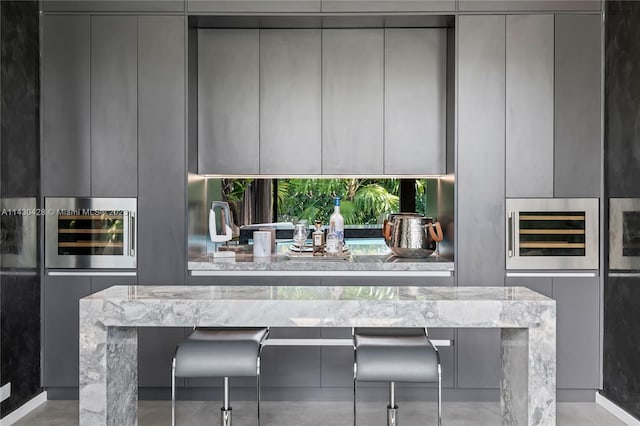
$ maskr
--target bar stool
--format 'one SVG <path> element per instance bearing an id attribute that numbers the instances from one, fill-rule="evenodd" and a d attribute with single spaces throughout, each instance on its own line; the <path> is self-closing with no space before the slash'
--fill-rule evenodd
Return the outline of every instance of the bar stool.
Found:
<path id="1" fill-rule="evenodd" d="M 256 377 L 257 395 L 257 424 L 260 425 L 260 354 L 269 331 L 268 328 L 197 328 L 183 342 L 178 345 L 172 364 L 172 426 L 176 426 L 176 390 L 175 381 L 176 377 L 190 378 L 199 377 L 223 377 L 224 383 L 224 394 L 223 405 L 221 409 L 221 426 L 231 426 L 232 422 L 229 398 L 229 377 Z"/>
<path id="2" fill-rule="evenodd" d="M 387 408 L 387 426 L 398 426 L 398 407 L 396 403 L 395 382 L 438 382 L 438 425 L 441 426 L 441 368 L 439 354 L 428 337 L 427 330 L 422 328 L 354 328 L 353 332 L 354 344 L 354 380 L 353 384 L 354 402 L 353 410 L 354 426 L 356 425 L 357 381 L 380 381 L 389 382 L 389 404 Z"/>

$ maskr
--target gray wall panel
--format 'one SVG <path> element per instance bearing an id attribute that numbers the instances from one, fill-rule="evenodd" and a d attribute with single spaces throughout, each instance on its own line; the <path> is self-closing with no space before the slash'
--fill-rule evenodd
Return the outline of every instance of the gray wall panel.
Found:
<path id="1" fill-rule="evenodd" d="M 359 0 L 322 0 L 322 12 L 408 12 L 451 11 L 455 11 L 455 0 Z"/>
<path id="2" fill-rule="evenodd" d="M 382 29 L 323 29 L 323 65 L 322 76 L 323 80 L 322 167 L 323 174 L 383 174 L 383 54 L 384 34 Z"/>
<path id="3" fill-rule="evenodd" d="M 183 284 L 186 277 L 186 223 L 185 98 L 185 68 L 184 17 L 158 17 L 139 17 L 139 107 L 140 113 L 138 123 L 139 145 L 138 254 L 138 279 L 140 284 Z"/>
<path id="4" fill-rule="evenodd" d="M 91 21 L 91 186 L 91 195 L 98 197 L 137 197 L 137 192 L 137 34 L 137 18 L 133 16 L 92 16 Z"/>
<path id="5" fill-rule="evenodd" d="M 506 197 L 553 197 L 554 119 L 554 15 L 512 15 L 506 17 Z"/>
<path id="6" fill-rule="evenodd" d="M 446 169 L 446 99 L 447 77 L 447 29 L 385 29 L 384 110 L 385 115 L 384 128 L 384 174 L 443 174 Z"/>
<path id="7" fill-rule="evenodd" d="M 260 30 L 260 174 L 321 174 L 321 29 L 294 29 L 292 30 Z"/>
<path id="8" fill-rule="evenodd" d="M 602 19 L 600 15 L 582 15 L 558 14 L 555 18 L 555 143 L 554 180 L 555 184 L 554 197 L 599 197 L 600 193 L 602 156 L 601 151 L 602 130 L 601 121 L 601 35 Z"/>
<path id="9" fill-rule="evenodd" d="M 270 12 L 320 12 L 321 6 L 320 0 L 224 0 L 187 0 L 187 8 L 189 12 L 251 12 L 255 13 Z"/>
<path id="10" fill-rule="evenodd" d="M 505 262 L 503 254 L 505 242 L 504 220 L 505 96 L 505 16 L 459 16 L 457 31 L 458 37 L 458 120 L 457 205 L 457 285 L 503 285 Z M 464 388 L 495 388 L 499 386 L 500 370 L 500 330 L 472 330 L 462 329 L 457 331 L 457 386 Z"/>
<path id="11" fill-rule="evenodd" d="M 486 11 L 505 12 L 566 11 L 600 11 L 603 3 L 599 0 L 512 0 L 508 1 L 502 0 L 459 0 L 459 10 L 464 12 L 469 11 Z"/>
<path id="12" fill-rule="evenodd" d="M 42 182 L 42 191 L 44 196 L 90 196 L 90 167 L 91 163 L 90 138 L 90 18 L 86 16 L 43 16 L 42 59 L 42 155 L 43 159 Z"/>
<path id="13" fill-rule="evenodd" d="M 255 29 L 238 30 L 207 29 L 198 31 L 198 173 L 258 174 L 259 168 L 259 31 Z"/>
<path id="14" fill-rule="evenodd" d="M 177 12 L 184 11 L 184 0 L 94 0 L 90 1 L 84 0 L 43 0 L 43 10 L 46 12 L 140 12 Z"/>

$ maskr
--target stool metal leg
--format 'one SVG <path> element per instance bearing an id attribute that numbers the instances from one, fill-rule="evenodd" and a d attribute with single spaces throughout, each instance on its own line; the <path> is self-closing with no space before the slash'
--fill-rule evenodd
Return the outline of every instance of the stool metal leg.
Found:
<path id="1" fill-rule="evenodd" d="M 397 413 L 398 407 L 396 403 L 395 388 L 395 382 L 389 382 L 389 404 L 387 408 L 387 426 L 397 426 Z"/>
<path id="2" fill-rule="evenodd" d="M 232 408 L 230 407 L 229 396 L 230 391 L 229 390 L 229 377 L 224 377 L 224 391 L 223 406 L 221 409 L 221 426 L 232 426 Z"/>
<path id="3" fill-rule="evenodd" d="M 257 426 L 260 426 L 260 404 L 261 396 L 260 375 L 260 357 L 258 357 L 257 360 L 257 373 L 256 377 L 257 395 Z"/>
<path id="4" fill-rule="evenodd" d="M 357 365 L 355 362 L 354 364 L 353 386 L 353 425 L 356 426 L 356 414 L 357 394 L 357 386 L 356 377 Z"/>
<path id="5" fill-rule="evenodd" d="M 441 367 L 439 363 L 438 366 L 438 426 L 441 426 L 442 417 L 441 408 L 442 404 L 441 399 Z"/>
<path id="6" fill-rule="evenodd" d="M 172 420 L 171 421 L 172 426 L 176 426 L 176 395 L 175 374 L 176 360 L 174 356 L 172 363 L 171 384 L 172 388 L 171 393 Z"/>

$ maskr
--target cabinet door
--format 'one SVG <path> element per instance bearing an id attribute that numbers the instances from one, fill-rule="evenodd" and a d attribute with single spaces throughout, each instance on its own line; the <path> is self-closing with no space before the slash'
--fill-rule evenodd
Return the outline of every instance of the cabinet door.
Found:
<path id="1" fill-rule="evenodd" d="M 304 175 L 321 174 L 321 29 L 294 29 L 290 30 L 260 30 L 260 174 L 300 174 Z"/>
<path id="2" fill-rule="evenodd" d="M 414 174 L 444 174 L 446 167 L 446 94 L 447 34 L 446 29 L 385 29 L 384 74 L 384 172 L 391 175 Z"/>
<path id="3" fill-rule="evenodd" d="M 265 13 L 271 12 L 273 13 L 284 12 L 288 13 L 295 12 L 320 12 L 321 6 L 320 0 L 244 0 L 240 1 L 236 0 L 187 0 L 187 8 L 189 13 L 198 12 L 216 12 L 220 13 L 229 12 L 242 12 Z"/>
<path id="4" fill-rule="evenodd" d="M 455 11 L 455 0 L 350 0 L 322 0 L 322 12 L 424 12 L 447 11 Z"/>
<path id="5" fill-rule="evenodd" d="M 457 254 L 457 274 L 458 285 L 501 285 L 504 281 L 505 260 L 503 255 L 505 242 L 504 217 L 504 182 L 505 65 L 505 16 L 459 16 L 458 35 L 458 165 L 456 185 L 458 207 L 456 240 Z M 497 388 L 501 377 L 500 340 L 499 330 L 482 330 L 458 329 L 457 334 L 457 386 L 463 388 Z"/>
<path id="6" fill-rule="evenodd" d="M 141 111 L 138 122 L 139 165 L 138 232 L 138 280 L 140 284 L 183 284 L 186 276 L 186 204 L 185 71 L 184 17 L 164 16 L 139 17 L 139 36 L 138 40 L 139 62 L 139 107 Z"/>
<path id="7" fill-rule="evenodd" d="M 512 12 L 519 12 L 568 11 L 600 11 L 603 3 L 599 0 L 499 0 L 459 0 L 459 10 L 464 12 L 469 11 L 475 11 Z"/>
<path id="8" fill-rule="evenodd" d="M 198 31 L 198 173 L 225 174 L 259 174 L 259 31 L 254 29 L 241 30 L 235 29 L 207 29 Z"/>
<path id="9" fill-rule="evenodd" d="M 91 161 L 90 128 L 90 18 L 86 16 L 43 16 L 42 59 L 42 154 L 43 160 L 42 179 L 44 196 L 90 196 L 90 171 Z"/>
<path id="10" fill-rule="evenodd" d="M 79 322 L 79 300 L 91 293 L 91 282 L 89 277 L 56 277 L 44 276 L 43 281 L 44 311 L 43 326 L 44 345 L 43 356 L 43 387 L 77 387 L 79 382 Z"/>
<path id="11" fill-rule="evenodd" d="M 554 101 L 554 15 L 509 15 L 506 20 L 506 197 L 553 197 Z"/>
<path id="12" fill-rule="evenodd" d="M 91 196 L 104 197 L 137 197 L 137 22 L 137 18 L 130 16 L 92 16 L 91 21 Z"/>
<path id="13" fill-rule="evenodd" d="M 322 64 L 323 91 L 322 124 L 322 174 L 383 174 L 383 56 L 384 34 L 382 29 L 323 29 Z"/>
<path id="14" fill-rule="evenodd" d="M 602 108 L 601 99 L 601 42 L 602 20 L 600 15 L 557 14 L 555 18 L 555 130 L 554 197 L 600 197 L 601 169 L 602 160 L 601 149 L 602 134 L 601 115 Z"/>
<path id="15" fill-rule="evenodd" d="M 557 387 L 564 389 L 595 389 L 599 388 L 600 354 L 599 338 L 600 334 L 600 300 L 599 277 L 591 278 L 553 278 L 553 297 L 556 301 L 557 317 Z"/>

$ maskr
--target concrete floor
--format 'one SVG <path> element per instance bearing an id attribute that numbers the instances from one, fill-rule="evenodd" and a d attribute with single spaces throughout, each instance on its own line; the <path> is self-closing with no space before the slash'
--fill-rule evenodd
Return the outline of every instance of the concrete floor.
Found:
<path id="1" fill-rule="evenodd" d="M 262 403 L 261 426 L 352 426 L 352 405 L 348 402 L 275 402 L 267 401 Z M 498 403 L 460 402 L 444 402 L 443 407 L 443 426 L 471 425 L 475 426 L 502 425 Z M 557 403 L 557 426 L 613 426 L 625 424 L 594 403 Z M 78 425 L 78 401 L 48 401 L 14 425 L 21 426 L 67 426 Z M 219 402 L 205 401 L 200 402 L 180 401 L 178 405 L 178 424 L 191 426 L 219 424 Z M 432 403 L 400 402 L 399 423 L 403 426 L 436 424 L 436 405 Z M 171 407 L 168 401 L 139 401 L 139 426 L 170 425 Z M 358 426 L 383 426 L 386 420 L 385 403 L 361 402 L 358 406 Z M 255 404 L 251 402 L 238 402 L 233 403 L 233 426 L 255 426 Z"/>

